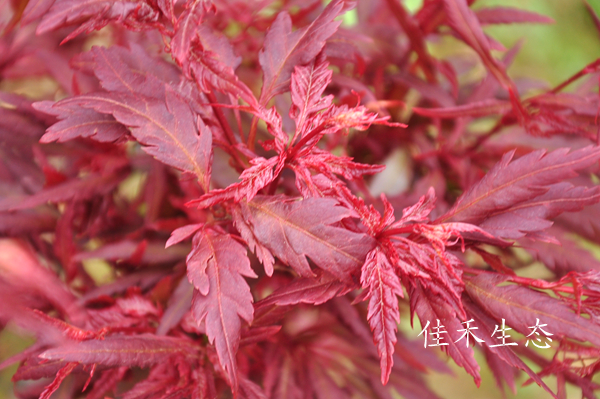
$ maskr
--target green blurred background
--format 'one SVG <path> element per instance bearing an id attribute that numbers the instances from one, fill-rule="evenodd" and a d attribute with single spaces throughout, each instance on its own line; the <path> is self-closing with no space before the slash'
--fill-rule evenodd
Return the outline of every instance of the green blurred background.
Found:
<path id="1" fill-rule="evenodd" d="M 537 25 L 527 24 L 486 27 L 486 32 L 502 43 L 505 47 L 510 48 L 520 39 L 525 40 L 521 51 L 509 71 L 512 78 L 533 77 L 544 80 L 554 85 L 574 74 L 587 64 L 600 57 L 600 36 L 582 0 L 478 0 L 473 8 L 493 6 L 513 6 L 547 15 L 557 22 L 552 25 Z M 482 369 L 482 384 L 478 390 L 471 377 L 451 362 L 449 364 L 455 372 L 454 376 L 434 374 L 429 375 L 430 386 L 442 397 L 450 399 L 461 398 L 493 399 L 500 398 L 535 398 L 544 399 L 552 397 L 535 384 L 517 389 L 516 397 L 509 391 L 503 396 L 496 386 L 493 377 L 486 368 L 484 359 L 479 358 Z M 20 351 L 33 341 L 29 338 L 21 337 L 13 331 L 6 330 L 0 333 L 0 361 Z M 0 399 L 13 399 L 11 377 L 17 366 L 12 366 L 0 372 Z M 416 321 L 415 331 L 411 330 L 406 316 L 400 326 L 409 338 L 415 338 L 420 330 Z M 415 10 L 422 4 L 422 0 L 405 0 L 408 9 Z M 571 387 L 567 393 L 568 398 L 581 397 L 579 390 Z M 600 0 L 589 0 L 590 5 L 600 14 Z M 436 50 L 451 53 L 462 49 L 445 48 Z M 556 387 L 554 379 L 550 378 L 545 382 L 553 389 Z M 520 385 L 528 378 L 521 376 L 518 381 Z M 352 16 L 344 21 L 351 23 Z"/>

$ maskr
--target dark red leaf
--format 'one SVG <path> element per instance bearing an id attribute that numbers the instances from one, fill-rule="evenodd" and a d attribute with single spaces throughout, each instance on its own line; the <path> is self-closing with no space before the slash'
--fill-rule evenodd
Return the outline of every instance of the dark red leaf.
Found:
<path id="1" fill-rule="evenodd" d="M 71 61 L 71 65 L 78 69 L 95 75 L 98 79 L 101 87 L 107 91 L 125 93 L 163 99 L 165 94 L 165 84 L 175 86 L 181 78 L 181 73 L 171 64 L 159 58 L 150 56 L 146 50 L 136 44 L 130 43 L 128 48 L 117 46 L 107 48 L 95 46 L 89 51 L 79 55 Z"/>
<path id="2" fill-rule="evenodd" d="M 591 270 L 600 270 L 600 262 L 589 251 L 584 249 L 575 241 L 571 239 L 559 230 L 551 228 L 548 233 L 559 241 L 560 245 L 553 243 L 538 240 L 534 241 L 525 240 L 521 243 L 534 257 L 557 275 L 561 277 L 570 272 L 584 273 Z"/>
<path id="3" fill-rule="evenodd" d="M 176 93 L 167 87 L 164 100 L 121 93 L 99 93 L 84 95 L 63 100 L 57 104 L 65 105 L 76 104 L 86 108 L 90 108 L 105 114 L 112 114 L 117 121 L 131 128 L 131 134 L 144 146 L 144 150 L 166 164 L 195 175 L 203 187 L 208 188 L 212 158 L 212 133 L 199 117 L 195 116 L 186 101 Z"/>
<path id="4" fill-rule="evenodd" d="M 546 193 L 511 207 L 494 212 L 490 212 L 486 220 L 479 225 L 490 233 L 498 237 L 516 239 L 531 233 L 547 229 L 552 225 L 551 219 L 564 212 L 578 212 L 586 206 L 597 203 L 600 199 L 600 187 L 587 188 L 582 186 L 574 186 L 569 183 L 561 182 L 549 186 Z"/>
<path id="5" fill-rule="evenodd" d="M 208 0 L 188 0 L 185 5 L 185 9 L 178 19 L 175 29 L 175 33 L 170 43 L 172 56 L 181 64 L 185 64 L 189 55 L 190 49 L 196 37 L 197 31 L 201 24 L 204 15 L 212 3 Z"/>
<path id="6" fill-rule="evenodd" d="M 316 362 L 310 362 L 308 365 L 308 376 L 314 388 L 320 394 L 318 395 L 324 398 L 332 397 L 343 399 L 351 399 L 350 394 L 339 386 L 326 371 L 327 369 Z"/>
<path id="7" fill-rule="evenodd" d="M 173 355 L 196 356 L 199 348 L 189 341 L 181 338 L 161 337 L 149 334 L 143 334 L 134 336 L 114 335 L 101 340 L 92 340 L 71 343 L 47 350 L 40 355 L 41 359 L 58 360 L 88 364 L 97 364 L 114 367 L 145 367 L 163 362 Z"/>
<path id="8" fill-rule="evenodd" d="M 177 229 L 172 232 L 170 237 L 165 244 L 165 249 L 172 246 L 185 240 L 193 235 L 197 231 L 203 227 L 203 224 L 194 224 L 190 225 L 184 226 Z"/>
<path id="9" fill-rule="evenodd" d="M 501 64 L 492 56 L 490 43 L 484 32 L 476 15 L 469 7 L 467 0 L 443 0 L 444 8 L 446 12 L 448 24 L 456 31 L 465 42 L 477 52 L 488 69 L 496 78 L 504 88 L 508 90 L 513 87 L 512 82 Z"/>
<path id="10" fill-rule="evenodd" d="M 181 259 L 189 252 L 189 246 L 185 246 L 181 245 L 165 249 L 165 245 L 163 241 L 154 241 L 150 242 L 146 241 L 137 242 L 128 240 L 106 244 L 96 250 L 78 253 L 73 256 L 73 261 L 80 261 L 88 259 L 102 259 L 110 261 L 128 261 L 135 260 L 135 264 L 162 264 L 176 261 Z"/>
<path id="11" fill-rule="evenodd" d="M 107 396 L 104 395 L 109 391 L 113 391 L 118 383 L 124 378 L 126 373 L 129 369 L 126 367 L 121 367 L 117 368 L 104 371 L 99 378 L 95 381 L 91 391 L 87 394 L 86 399 L 103 399 Z"/>
<path id="12" fill-rule="evenodd" d="M 32 380 L 38 380 L 44 378 L 56 377 L 58 372 L 68 364 L 67 362 L 56 360 L 51 361 L 39 358 L 37 355 L 32 356 L 19 365 L 19 367 L 12 378 L 13 381 Z M 83 370 L 83 366 L 81 364 L 72 371 L 80 374 Z"/>
<path id="13" fill-rule="evenodd" d="M 252 227 L 245 219 L 239 206 L 233 206 L 231 210 L 235 226 L 248 246 L 251 251 L 254 252 L 258 259 L 263 265 L 265 269 L 265 273 L 269 276 L 273 275 L 274 258 L 269 249 L 262 245 L 254 234 Z"/>
<path id="14" fill-rule="evenodd" d="M 266 399 L 268 398 L 265 394 L 260 386 L 249 379 L 245 377 L 240 377 L 240 389 L 242 397 L 246 399 Z"/>
<path id="15" fill-rule="evenodd" d="M 381 373 L 381 383 L 386 385 L 393 365 L 394 346 L 397 341 L 396 337 L 397 325 L 400 321 L 400 315 L 398 305 L 398 297 L 403 297 L 403 293 L 401 283 L 385 253 L 378 247 L 368 253 L 365 262 L 362 268 L 361 285 L 367 292 L 366 297 L 369 301 L 367 318 L 369 322 L 380 359 Z"/>
<path id="16" fill-rule="evenodd" d="M 40 395 L 40 399 L 50 399 L 51 395 L 57 390 L 62 382 L 73 370 L 77 365 L 77 363 L 69 363 L 59 370 L 53 382 L 47 386 L 44 390 Z"/>
<path id="17" fill-rule="evenodd" d="M 239 343 L 241 347 L 250 345 L 255 344 L 259 342 L 268 340 L 273 338 L 273 336 L 279 332 L 283 328 L 279 324 L 274 326 L 258 327 L 254 327 L 250 328 L 243 333 Z"/>
<path id="18" fill-rule="evenodd" d="M 188 278 L 195 288 L 192 303 L 192 310 L 194 317 L 198 323 L 205 322 L 209 341 L 215 345 L 220 363 L 227 375 L 228 380 L 234 392 L 237 391 L 238 382 L 237 377 L 236 354 L 240 340 L 241 318 L 251 323 L 253 319 L 254 310 L 252 304 L 253 300 L 249 287 L 243 277 L 257 277 L 252 270 L 244 247 L 228 235 L 204 228 L 195 235 L 193 241 L 193 248 L 187 259 Z"/>
<path id="19" fill-rule="evenodd" d="M 255 237 L 260 244 L 269 249 L 271 253 L 304 277 L 310 277 L 314 275 L 306 259 L 307 256 L 319 267 L 345 281 L 351 281 L 351 275 L 357 272 L 364 262 L 366 255 L 374 246 L 374 242 L 368 235 L 356 233 L 340 227 L 331 226 L 344 218 L 354 216 L 351 211 L 338 205 L 336 200 L 325 198 L 311 198 L 300 201 L 281 196 L 267 197 L 258 195 L 253 201 L 241 204 L 243 217 L 252 228 Z"/>
<path id="20" fill-rule="evenodd" d="M 28 1 L 22 16 L 21 21 L 22 24 L 27 24 L 36 20 L 42 17 L 52 6 L 56 0 L 31 0 Z"/>
<path id="21" fill-rule="evenodd" d="M 291 283 L 278 289 L 270 295 L 256 304 L 256 308 L 274 305 L 283 306 L 304 303 L 319 305 L 324 303 L 335 297 L 344 295 L 353 289 L 353 287 L 341 282 L 335 277 L 328 273 L 319 271 L 317 277 L 305 277 L 297 278 Z"/>
<path id="22" fill-rule="evenodd" d="M 500 24 L 523 23 L 532 23 L 551 24 L 555 22 L 552 18 L 530 11 L 517 8 L 507 7 L 490 7 L 478 9 L 475 13 L 480 23 L 484 25 L 487 24 Z"/>
<path id="23" fill-rule="evenodd" d="M 600 148 L 592 146 L 570 152 L 568 148 L 560 149 L 548 154 L 543 150 L 532 152 L 512 162 L 514 151 L 505 154 L 500 162 L 493 167 L 484 178 L 474 185 L 458 199 L 453 207 L 437 221 L 458 221 L 478 224 L 484 221 L 493 212 L 509 209 L 525 202 L 536 198 L 548 192 L 550 185 L 558 183 L 576 175 L 576 171 L 591 166 L 600 159 Z"/>
<path id="24" fill-rule="evenodd" d="M 81 54 L 72 61 L 73 65 L 79 69 L 95 74 L 103 88 L 112 92 L 128 93 L 134 96 L 143 95 L 155 98 L 165 98 L 165 83 L 176 83 L 181 76 L 170 64 L 158 59 L 149 57 L 145 50 L 137 45 L 131 44 L 131 49 L 115 46 L 108 49 L 100 47 L 94 47 L 88 52 Z M 80 104 L 59 102 L 52 105 L 50 102 L 38 102 L 33 105 L 38 110 L 57 116 L 60 121 L 48 129 L 47 134 L 42 138 L 42 142 L 61 141 L 66 141 L 75 137 L 89 137 L 102 142 L 111 142 L 116 141 L 126 136 L 128 130 L 111 116 L 90 109 L 86 109 Z"/>
<path id="25" fill-rule="evenodd" d="M 506 319 L 506 324 L 525 335 L 529 335 L 536 323 L 536 319 L 547 326 L 544 330 L 559 337 L 566 337 L 584 342 L 589 342 L 595 345 L 600 345 L 600 330 L 597 324 L 590 320 L 578 315 L 565 303 L 544 293 L 528 288 L 517 285 L 499 285 L 506 280 L 505 276 L 484 273 L 466 282 L 466 290 L 473 301 L 493 316 L 495 320 Z"/>
<path id="26" fill-rule="evenodd" d="M 435 81 L 435 63 L 433 58 L 426 49 L 426 45 L 424 36 L 424 32 L 420 28 L 416 20 L 408 11 L 401 1 L 395 0 L 388 0 L 387 4 L 410 41 L 412 49 L 418 56 L 423 68 L 425 74 L 428 81 Z"/>
<path id="27" fill-rule="evenodd" d="M 202 47 L 204 54 L 210 54 L 227 67 L 231 68 L 232 72 L 239 66 L 242 60 L 241 56 L 237 56 L 233 46 L 228 37 L 221 32 L 212 29 L 206 24 L 198 26 L 197 33 L 197 37 Z"/>
<path id="28" fill-rule="evenodd" d="M 257 110 L 260 108 L 254 94 L 248 86 L 238 79 L 233 70 L 233 68 L 225 64 L 218 59 L 210 52 L 205 51 L 194 56 L 194 62 L 191 63 L 190 68 L 197 83 L 199 88 L 205 93 L 209 93 L 213 88 L 218 91 L 239 97 L 248 103 L 252 109 Z"/>
<path id="29" fill-rule="evenodd" d="M 89 32 L 104 27 L 110 22 L 115 21 L 127 24 L 135 24 L 142 21 L 150 22 L 157 19 L 158 15 L 152 7 L 146 3 L 130 1 L 90 0 L 56 0 L 50 9 L 44 16 L 37 28 L 37 33 L 40 34 L 66 26 L 77 24 L 82 24 L 64 40 L 67 40 L 76 36 L 82 32 Z"/>
<path id="30" fill-rule="evenodd" d="M 41 212 L 22 212 L 0 213 L 0 233 L 6 235 L 13 236 L 17 236 L 25 234 L 32 234 L 45 232 L 53 230 L 56 223 L 56 217 L 48 212 L 43 211 Z"/>
<path id="31" fill-rule="evenodd" d="M 438 86 L 427 82 L 413 75 L 406 73 L 398 73 L 395 77 L 397 81 L 406 86 L 415 90 L 424 97 L 434 102 L 442 107 L 452 108 L 456 105 L 456 101 L 452 94 L 449 93 Z M 417 113 L 422 114 L 420 113 L 434 110 L 436 109 L 425 109 L 417 107 L 412 109 Z M 449 70 L 445 72 L 451 73 L 451 71 Z M 395 2 L 398 0 L 390 0 Z M 446 67 L 448 70 L 450 67 Z"/>
<path id="32" fill-rule="evenodd" d="M 13 239 L 0 239 L 0 282 L 5 281 L 20 291 L 26 291 L 30 294 L 39 295 L 47 300 L 63 313 L 76 318 L 79 309 L 75 305 L 75 297 L 55 273 L 43 266 L 31 248 Z M 5 310 L 11 312 L 17 312 L 21 306 L 16 298 L 4 298 Z M 34 320 L 31 325 L 39 327 L 39 323 Z M 43 331 L 32 331 L 38 335 Z M 49 330 L 48 337 L 53 337 Z M 27 314 L 22 316 L 30 318 Z"/>
<path id="33" fill-rule="evenodd" d="M 75 104 L 67 105 L 60 103 L 53 103 L 48 101 L 44 101 L 33 104 L 36 109 L 57 117 L 60 121 L 48 128 L 45 134 L 40 140 L 43 143 L 49 143 L 54 141 L 63 142 L 71 140 L 78 137 L 91 138 L 100 142 L 115 142 L 127 136 L 129 132 L 125 126 L 118 122 L 110 115 L 99 113 L 93 110 L 87 109 Z"/>
<path id="34" fill-rule="evenodd" d="M 335 20 L 339 15 L 350 9 L 351 5 L 341 0 L 335 0 L 330 2 L 320 15 L 306 27 L 292 31 L 292 24 L 290 16 L 284 12 L 280 13 L 271 26 L 266 36 L 264 46 L 259 55 L 259 61 L 264 73 L 263 86 L 260 98 L 261 104 L 265 104 L 274 96 L 287 90 L 292 72 L 296 66 L 307 64 L 321 52 L 327 39 L 334 34 L 341 22 Z"/>
<path id="35" fill-rule="evenodd" d="M 166 335 L 170 329 L 176 326 L 190 309 L 194 290 L 193 287 L 185 277 L 180 282 L 175 291 L 171 297 L 162 317 L 159 325 L 156 331 L 156 335 Z"/>
<path id="36" fill-rule="evenodd" d="M 505 383 L 510 389 L 515 396 L 517 394 L 517 390 L 515 382 L 518 372 L 516 368 L 510 367 L 506 367 L 506 364 L 488 348 L 486 346 L 483 350 L 486 362 L 492 373 L 496 382 L 496 385 L 504 395 L 505 391 Z"/>
<path id="37" fill-rule="evenodd" d="M 450 119 L 464 117 L 480 117 L 492 115 L 503 115 L 512 109 L 510 102 L 498 100 L 490 99 L 477 102 L 453 107 L 441 108 L 425 108 L 413 107 L 414 112 L 420 115 L 435 118 L 445 118 Z"/>
<path id="38" fill-rule="evenodd" d="M 43 190 L 31 196 L 24 198 L 7 198 L 0 202 L 0 210 L 16 210 L 32 208 L 49 203 L 54 203 L 63 202 L 69 200 L 83 200 L 91 198 L 96 195 L 103 195 L 113 190 L 125 176 L 114 174 L 98 175 L 100 174 L 91 174 L 80 180 L 70 180 L 65 182 Z M 121 169 L 116 171 L 123 171 Z"/>
<path id="39" fill-rule="evenodd" d="M 592 241 L 598 241 L 600 234 L 600 221 L 596 216 L 600 211 L 600 204 L 595 204 L 585 208 L 579 212 L 564 214 L 557 216 L 556 223 Z"/>

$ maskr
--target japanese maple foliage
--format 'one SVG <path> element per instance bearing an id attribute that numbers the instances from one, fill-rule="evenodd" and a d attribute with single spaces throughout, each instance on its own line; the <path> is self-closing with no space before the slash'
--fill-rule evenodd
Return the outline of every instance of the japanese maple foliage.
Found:
<path id="1" fill-rule="evenodd" d="M 552 23 L 550 18 L 530 11 L 503 7 L 472 9 L 473 0 L 426 0 L 414 14 L 399 0 L 320 1 L 150 0 L 14 0 L 0 7 L 11 18 L 0 21 L 0 76 L 3 81 L 35 78 L 53 82 L 54 97 L 27 98 L 8 92 L 0 92 L 0 324 L 37 338 L 32 347 L 0 362 L 0 369 L 17 363 L 15 394 L 21 398 L 199 399 L 204 398 L 392 398 L 394 391 L 406 398 L 439 398 L 424 382 L 427 371 L 449 372 L 433 348 L 423 348 L 420 340 L 437 336 L 440 349 L 480 384 L 480 366 L 474 352 L 481 351 L 500 388 L 515 390 L 519 371 L 557 398 L 565 398 L 567 383 L 580 388 L 584 398 L 595 398 L 600 385 L 592 379 L 600 369 L 600 263 L 588 249 L 600 244 L 600 141 L 598 84 L 600 59 L 557 86 L 534 90 L 525 78 L 515 82 L 506 70 L 520 48 L 506 49 L 482 30 L 483 24 Z M 479 80 L 461 78 L 471 72 L 463 63 L 432 54 L 426 43 L 450 35 L 472 50 L 487 73 Z M 399 153 L 404 155 L 408 188 L 375 196 L 375 176 L 385 169 L 386 160 Z M 529 344 L 532 327 L 541 323 L 551 339 L 551 350 L 539 351 Z M 520 271 L 537 260 L 548 270 L 544 279 L 527 278 Z M 424 330 L 411 336 L 398 324 L 412 325 L 416 314 Z M 511 345 L 498 345 L 505 326 L 512 330 Z M 356 7 L 356 22 L 342 25 L 342 15 Z M 478 339 L 462 340 L 470 324 Z"/>

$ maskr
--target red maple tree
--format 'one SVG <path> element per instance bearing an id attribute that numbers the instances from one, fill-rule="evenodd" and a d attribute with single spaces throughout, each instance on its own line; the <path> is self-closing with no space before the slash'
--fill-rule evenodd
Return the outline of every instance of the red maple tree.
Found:
<path id="1" fill-rule="evenodd" d="M 592 63 L 557 87 L 533 91 L 525 83 L 513 81 L 506 71 L 519 48 L 509 49 L 500 61 L 492 52 L 503 47 L 483 31 L 482 24 L 551 23 L 550 18 L 528 11 L 500 7 L 472 10 L 469 0 L 426 0 L 414 15 L 399 0 L 361 1 L 356 24 L 342 27 L 340 17 L 357 5 L 343 0 L 327 2 L 204 0 L 14 0 L 0 5 L 7 16 L 0 39 L 0 79 L 43 76 L 56 84 L 56 98 L 28 98 L 0 91 L 0 278 L 0 327 L 15 325 L 38 338 L 31 348 L 0 363 L 0 368 L 19 362 L 13 381 L 39 380 L 16 391 L 22 398 L 116 397 L 125 399 L 244 398 L 393 398 L 392 389 L 406 398 L 438 398 L 423 382 L 426 370 L 448 370 L 418 342 L 398 331 L 398 322 L 411 323 L 415 313 L 424 327 L 420 338 L 434 337 L 442 350 L 481 383 L 474 351 L 482 351 L 500 387 L 514 390 L 517 370 L 558 398 L 565 398 L 566 383 L 579 387 L 584 398 L 593 398 L 600 385 L 592 379 L 600 368 L 600 262 L 580 244 L 585 240 L 600 244 L 600 146 L 598 83 L 600 60 Z M 487 74 L 479 81 L 459 84 L 468 67 L 431 55 L 426 42 L 449 34 L 475 51 Z M 405 192 L 377 197 L 372 194 L 373 178 L 394 151 L 408 156 L 411 179 Z M 518 271 L 538 259 L 555 277 L 546 279 L 525 278 Z M 88 259 L 102 259 L 111 281 L 101 285 Z M 552 346 L 546 357 L 538 351 L 541 330 Z M 497 334 L 511 330 L 513 345 L 501 345 Z M 558 388 L 551 390 L 541 378 L 555 374 Z M 581 79 L 578 90 L 567 92 L 564 88 Z M 469 128 L 484 120 L 485 132 Z"/>

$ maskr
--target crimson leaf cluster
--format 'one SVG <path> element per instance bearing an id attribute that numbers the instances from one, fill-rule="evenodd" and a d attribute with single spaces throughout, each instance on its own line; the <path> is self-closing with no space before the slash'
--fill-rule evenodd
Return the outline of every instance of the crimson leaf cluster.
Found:
<path id="1" fill-rule="evenodd" d="M 600 244 L 600 160 L 597 83 L 600 61 L 593 62 L 558 86 L 532 91 L 526 80 L 514 81 L 506 71 L 519 48 L 506 50 L 481 28 L 486 24 L 553 23 L 548 17 L 524 10 L 501 7 L 472 9 L 472 0 L 428 0 L 413 14 L 399 0 L 280 2 L 243 2 L 231 0 L 15 0 L 0 7 L 11 19 L 0 26 L 0 80 L 41 77 L 53 83 L 52 93 L 30 98 L 0 91 L 0 327 L 15 326 L 37 338 L 32 347 L 1 362 L 0 368 L 19 363 L 13 381 L 34 380 L 32 384 L 14 387 L 19 398 L 155 399 L 214 398 L 392 398 L 394 391 L 406 398 L 439 398 L 424 382 L 427 370 L 449 372 L 447 366 L 397 327 L 418 317 L 427 337 L 437 321 L 447 329 L 448 345 L 440 347 L 480 385 L 480 369 L 474 351 L 482 351 L 499 387 L 514 390 L 519 369 L 556 398 L 565 398 L 566 383 L 579 387 L 584 398 L 595 398 L 600 385 L 592 379 L 600 369 L 600 263 L 581 243 Z M 471 84 L 464 63 L 432 55 L 426 43 L 450 34 L 474 52 L 487 75 Z M 518 346 L 498 346 L 493 336 L 502 322 L 525 337 L 539 319 L 555 337 L 550 355 L 543 356 L 515 334 Z M 373 176 L 383 171 L 385 160 L 402 154 L 407 189 L 375 198 Z M 483 341 L 469 346 L 459 339 L 467 321 L 475 322 Z M 520 272 L 537 260 L 552 278 L 534 279 Z M 342 25 L 341 16 L 357 7 L 355 24 Z M 541 377 L 556 375 L 557 389 L 551 389 Z M 583 82 L 574 92 L 564 90 L 577 80 Z M 492 50 L 505 50 L 502 60 Z M 470 127 L 487 126 L 485 133 Z"/>

